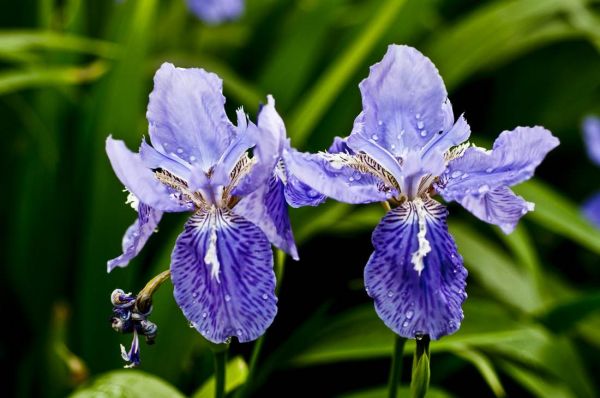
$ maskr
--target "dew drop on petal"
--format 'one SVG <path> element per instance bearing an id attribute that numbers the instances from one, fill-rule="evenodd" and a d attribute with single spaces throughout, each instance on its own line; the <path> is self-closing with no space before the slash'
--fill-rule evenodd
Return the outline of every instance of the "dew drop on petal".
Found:
<path id="1" fill-rule="evenodd" d="M 422 130 L 420 133 L 421 136 L 425 137 L 427 135 L 427 131 L 426 130 Z"/>
<path id="2" fill-rule="evenodd" d="M 393 293 L 391 290 L 387 292 L 387 296 L 391 298 L 392 296 L 393 298 Z"/>
<path id="3" fill-rule="evenodd" d="M 241 329 L 237 329 L 236 332 L 236 333 L 238 336 L 242 336 L 242 332 L 243 333 Z"/>
<path id="4" fill-rule="evenodd" d="M 415 313 L 411 310 L 410 310 L 406 312 L 406 317 L 407 319 L 411 319 L 414 314 Z"/>
<path id="5" fill-rule="evenodd" d="M 457 171 L 452 172 L 451 177 L 453 178 L 457 178 L 461 176 L 462 174 L 462 172 L 457 170 Z"/>
<path id="6" fill-rule="evenodd" d="M 375 134 L 373 134 L 372 137 L 373 140 L 377 141 L 378 140 L 378 136 Z"/>
<path id="7" fill-rule="evenodd" d="M 263 301 L 264 300 L 267 300 L 268 298 L 268 296 L 265 292 L 262 296 Z"/>
<path id="8" fill-rule="evenodd" d="M 208 316 L 207 312 L 203 312 L 202 315 L 203 318 L 206 318 Z"/>
<path id="9" fill-rule="evenodd" d="M 470 176 L 469 175 L 468 173 L 464 173 L 461 178 L 461 179 L 465 179 Z"/>
<path id="10" fill-rule="evenodd" d="M 491 173 L 493 170 L 493 168 L 489 167 L 491 168 L 487 168 L 485 171 L 488 173 Z"/>
<path id="11" fill-rule="evenodd" d="M 383 125 L 383 121 L 381 120 L 379 120 L 378 123 L 379 126 Z"/>
<path id="12" fill-rule="evenodd" d="M 417 123 L 418 130 L 419 129 L 423 129 L 424 125 L 424 122 L 420 120 Z"/>
<path id="13" fill-rule="evenodd" d="M 407 326 L 408 328 L 409 323 L 408 321 L 404 321 L 404 324 L 403 322 L 402 327 L 406 328 Z"/>
<path id="14" fill-rule="evenodd" d="M 192 155 L 189 159 L 190 159 L 190 162 L 194 162 L 196 159 L 196 157 Z"/>
<path id="15" fill-rule="evenodd" d="M 490 188 L 489 187 L 487 184 L 483 184 L 478 188 L 478 192 L 481 194 L 484 194 L 489 191 Z"/>
<path id="16" fill-rule="evenodd" d="M 354 181 L 354 177 L 352 176 L 351 176 L 347 179 L 351 182 L 353 182 Z"/>
<path id="17" fill-rule="evenodd" d="M 178 154 L 182 154 L 183 153 L 183 149 L 181 148 L 177 148 L 177 152 Z"/>
<path id="18" fill-rule="evenodd" d="M 415 115 L 416 119 L 420 119 L 421 117 L 421 115 L 422 114 L 418 113 Z"/>
<path id="19" fill-rule="evenodd" d="M 231 296 L 229 295 L 225 295 L 225 301 L 227 302 L 231 301 Z"/>

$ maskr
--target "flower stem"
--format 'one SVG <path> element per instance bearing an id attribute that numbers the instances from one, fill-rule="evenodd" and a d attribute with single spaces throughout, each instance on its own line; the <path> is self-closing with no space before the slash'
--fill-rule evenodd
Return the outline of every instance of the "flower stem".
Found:
<path id="1" fill-rule="evenodd" d="M 406 340 L 405 338 L 399 336 L 395 336 L 394 348 L 388 386 L 388 398 L 396 398 L 398 389 L 399 381 L 401 376 L 402 368 L 403 353 Z"/>
<path id="2" fill-rule="evenodd" d="M 225 398 L 225 390 L 226 368 L 227 348 L 220 350 L 215 350 L 214 353 L 215 375 L 215 398 Z"/>
<path id="3" fill-rule="evenodd" d="M 251 356 L 249 366 L 249 372 L 246 381 L 235 396 L 235 398 L 244 398 L 249 395 L 252 388 L 252 382 L 255 376 L 258 363 L 266 335 L 266 333 L 255 342 Z M 275 291 L 277 295 L 280 289 L 283 277 L 286 255 L 282 250 L 276 250 L 274 269 L 276 276 L 276 286 Z"/>

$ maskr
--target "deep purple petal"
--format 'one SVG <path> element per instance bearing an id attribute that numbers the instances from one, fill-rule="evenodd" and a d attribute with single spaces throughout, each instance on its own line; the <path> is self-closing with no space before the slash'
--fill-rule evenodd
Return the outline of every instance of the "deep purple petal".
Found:
<path id="1" fill-rule="evenodd" d="M 209 24 L 216 24 L 237 19 L 241 15 L 244 10 L 244 0 L 187 0 L 188 6 L 200 19 Z"/>
<path id="2" fill-rule="evenodd" d="M 255 163 L 250 171 L 238 184 L 234 190 L 234 194 L 238 196 L 244 196 L 250 193 L 259 187 L 267 184 L 275 169 L 275 167 L 281 156 L 286 134 L 285 126 L 283 121 L 275 108 L 275 102 L 272 96 L 269 95 L 267 104 L 263 106 L 259 114 L 257 126 L 248 126 L 249 134 L 252 134 L 256 143 L 253 154 L 255 158 Z"/>
<path id="3" fill-rule="evenodd" d="M 589 156 L 596 164 L 600 166 L 600 117 L 590 116 L 584 120 L 583 125 L 584 140 L 586 145 Z"/>
<path id="4" fill-rule="evenodd" d="M 412 47 L 395 45 L 390 45 L 387 52 L 381 61 L 371 66 L 369 76 L 360 83 L 364 111 L 356 119 L 352 134 L 358 134 L 369 140 L 374 140 L 380 146 L 396 156 L 401 156 L 406 150 L 419 150 L 438 133 L 446 127 L 447 110 L 444 106 L 447 96 L 444 84 L 435 66 L 428 58 Z"/>
<path id="5" fill-rule="evenodd" d="M 586 218 L 594 225 L 600 228 L 600 192 L 587 200 L 583 206 L 583 213 Z"/>
<path id="6" fill-rule="evenodd" d="M 251 222 L 235 214 L 216 211 L 212 213 L 197 213 L 186 223 L 184 232 L 178 237 L 171 261 L 171 276 L 174 287 L 174 297 L 186 317 L 191 323 L 205 338 L 214 343 L 224 343 L 233 335 L 241 342 L 251 341 L 261 336 L 272 322 L 277 311 L 275 291 L 275 276 L 273 270 L 273 257 L 270 244 L 263 232 Z"/>
<path id="7" fill-rule="evenodd" d="M 284 152 L 284 160 L 287 170 L 299 180 L 319 193 L 343 202 L 352 203 L 368 203 L 388 200 L 388 194 L 382 189 L 383 185 L 382 181 L 370 174 L 360 172 L 348 166 L 337 164 L 332 164 L 327 154 L 320 153 L 316 154 L 302 153 L 292 148 L 287 148 Z"/>
<path id="8" fill-rule="evenodd" d="M 171 192 L 155 178 L 154 174 L 144 163 L 139 154 L 131 152 L 121 140 L 114 140 L 110 135 L 106 142 L 106 151 L 114 171 L 117 176 L 123 185 L 142 202 L 155 209 L 167 212 L 177 212 L 190 210 L 190 207 L 176 200 L 171 196 Z"/>
<path id="9" fill-rule="evenodd" d="M 531 178 L 536 168 L 542 161 L 549 151 L 556 147 L 560 142 L 547 130 L 539 127 L 518 127 L 514 130 L 502 132 L 495 142 L 492 150 L 488 151 L 475 147 L 468 148 L 462 156 L 450 161 L 446 170 L 436 187 L 438 191 L 446 201 L 457 201 L 484 221 L 499 225 L 505 230 L 512 230 L 520 217 L 530 210 L 532 205 L 517 197 L 507 188 Z"/>
<path id="10" fill-rule="evenodd" d="M 127 229 L 122 241 L 122 245 L 123 253 L 119 256 L 107 262 L 107 268 L 108 272 L 112 271 L 115 267 L 124 267 L 141 251 L 148 239 L 154 232 L 162 216 L 163 212 L 152 208 L 140 202 L 137 207 L 138 217 L 134 223 Z"/>
<path id="11" fill-rule="evenodd" d="M 242 199 L 234 208 L 235 213 L 240 215 L 261 228 L 271 243 L 287 253 L 294 259 L 298 260 L 298 254 L 289 218 L 283 183 L 279 178 L 273 176 L 270 181 Z"/>
<path id="12" fill-rule="evenodd" d="M 373 233 L 372 240 L 375 249 L 365 269 L 365 284 L 368 294 L 374 299 L 376 311 L 385 324 L 396 333 L 407 338 L 413 338 L 418 334 L 429 334 L 433 340 L 455 332 L 459 329 L 463 316 L 461 305 L 466 298 L 465 290 L 467 273 L 453 239 L 447 229 L 446 221 L 447 211 L 445 207 L 430 198 L 427 202 L 406 202 L 401 206 L 387 213 Z M 427 254 L 422 259 L 420 274 L 414 257 L 420 247 L 419 240 L 419 218 L 426 228 L 424 236 L 430 247 L 428 252 L 421 243 L 422 252 Z"/>
<path id="13" fill-rule="evenodd" d="M 215 74 L 194 68 L 177 68 L 169 63 L 164 63 L 154 76 L 154 88 L 150 96 L 147 113 L 149 132 L 153 146 L 160 152 L 169 156 L 174 156 L 187 162 L 197 162 L 204 171 L 208 171 L 218 160 L 234 137 L 235 128 L 228 119 L 224 108 L 225 98 L 222 94 L 222 80 Z"/>
<path id="14" fill-rule="evenodd" d="M 499 226 L 504 233 L 508 234 L 512 232 L 520 219 L 528 212 L 534 210 L 534 204 L 526 201 L 520 196 L 516 195 L 509 187 L 497 187 L 479 195 L 468 195 L 461 198 L 460 204 L 478 218 L 486 222 Z"/>

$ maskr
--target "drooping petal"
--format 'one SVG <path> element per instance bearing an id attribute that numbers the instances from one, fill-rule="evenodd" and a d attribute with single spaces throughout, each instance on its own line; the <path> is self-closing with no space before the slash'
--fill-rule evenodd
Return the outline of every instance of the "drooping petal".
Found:
<path id="1" fill-rule="evenodd" d="M 241 342 L 251 341 L 261 336 L 273 320 L 277 311 L 275 292 L 275 276 L 273 270 L 273 257 L 271 247 L 265 235 L 257 226 L 240 216 L 227 212 L 215 211 L 211 213 L 196 213 L 186 224 L 184 232 L 178 237 L 171 259 L 171 277 L 173 282 L 175 300 L 188 320 L 205 338 L 214 343 L 224 343 L 233 335 Z"/>
<path id="2" fill-rule="evenodd" d="M 590 116 L 584 120 L 583 125 L 584 139 L 590 159 L 592 159 L 596 164 L 600 166 L 600 117 Z"/>
<path id="3" fill-rule="evenodd" d="M 326 196 L 318 192 L 308 185 L 299 180 L 296 176 L 290 173 L 286 169 L 285 174 L 284 193 L 287 203 L 292 207 L 297 208 L 307 206 L 318 206 L 326 200 Z"/>
<path id="4" fill-rule="evenodd" d="M 286 133 L 284 122 L 275 109 L 275 102 L 272 96 L 269 95 L 267 104 L 262 107 L 258 117 L 258 122 L 257 126 L 250 125 L 248 129 L 250 134 L 255 136 L 254 141 L 256 144 L 253 155 L 256 159 L 254 164 L 250 171 L 242 178 L 233 191 L 234 195 L 240 196 L 244 196 L 250 193 L 259 187 L 267 184 L 273 173 L 277 163 L 281 157 Z"/>
<path id="5" fill-rule="evenodd" d="M 365 269 L 365 284 L 368 294 L 374 299 L 376 311 L 385 324 L 396 333 L 407 338 L 413 338 L 418 334 L 429 334 L 433 340 L 452 333 L 459 329 L 463 314 L 461 306 L 466 297 L 465 289 L 467 272 L 459 255 L 454 241 L 447 229 L 446 221 L 447 211 L 444 206 L 430 199 L 424 202 L 419 200 L 409 201 L 387 213 L 373 232 L 372 241 L 375 249 Z"/>
<path id="6" fill-rule="evenodd" d="M 234 212 L 242 216 L 259 227 L 265 234 L 271 243 L 287 253 L 295 260 L 299 259 L 297 250 L 289 219 L 283 181 L 273 175 L 268 184 L 262 186 L 248 195 L 241 199 L 239 203 L 234 207 Z"/>
<path id="7" fill-rule="evenodd" d="M 203 21 L 210 24 L 216 24 L 237 19 L 241 15 L 244 10 L 244 0 L 187 0 L 189 8 Z"/>
<path id="8" fill-rule="evenodd" d="M 155 178 L 154 174 L 144 163 L 139 154 L 131 152 L 121 140 L 114 140 L 110 135 L 106 142 L 106 151 L 114 171 L 121 183 L 143 203 L 155 209 L 167 212 L 174 212 L 187 211 L 191 209 L 189 205 L 181 202 L 173 197 L 168 189 Z"/>
<path id="9" fill-rule="evenodd" d="M 517 197 L 507 188 L 531 178 L 536 168 L 548 153 L 560 143 L 548 130 L 539 127 L 518 127 L 514 130 L 502 132 L 495 142 L 492 150 L 488 151 L 475 147 L 468 148 L 462 156 L 450 161 L 446 170 L 436 187 L 438 191 L 446 201 L 457 201 L 484 221 L 499 225 L 505 230 L 512 230 L 519 218 L 531 209 L 532 205 Z"/>
<path id="10" fill-rule="evenodd" d="M 141 251 L 148 239 L 154 232 L 162 216 L 163 212 L 155 209 L 143 203 L 139 203 L 137 207 L 138 217 L 134 223 L 127 229 L 122 242 L 123 253 L 119 256 L 107 262 L 107 268 L 108 272 L 112 271 L 115 267 L 124 267 Z"/>
<path id="11" fill-rule="evenodd" d="M 122 358 L 127 364 L 123 367 L 128 368 L 133 368 L 139 366 L 140 362 L 140 354 L 139 339 L 137 331 L 134 328 L 132 343 L 128 352 L 123 345 L 120 345 L 121 355 Z"/>
<path id="12" fill-rule="evenodd" d="M 486 222 L 499 226 L 504 233 L 508 234 L 512 232 L 520 219 L 528 212 L 534 210 L 534 204 L 526 201 L 520 196 L 516 195 L 510 188 L 500 186 L 489 190 L 479 195 L 468 195 L 461 198 L 460 204 L 478 218 Z"/>
<path id="13" fill-rule="evenodd" d="M 189 162 L 198 162 L 204 171 L 208 171 L 219 159 L 235 135 L 235 128 L 228 119 L 224 109 L 225 99 L 222 93 L 222 80 L 215 74 L 196 68 L 177 68 L 169 63 L 164 63 L 154 76 L 154 88 L 150 96 L 147 113 L 149 132 L 153 146 L 160 152 L 168 156 L 172 155 Z"/>
<path id="14" fill-rule="evenodd" d="M 334 160 L 330 154 L 324 153 L 313 154 L 300 152 L 292 148 L 284 150 L 284 161 L 288 171 L 300 181 L 319 193 L 343 202 L 352 203 L 368 203 L 387 200 L 393 193 L 386 188 L 384 182 L 371 174 L 362 172 Z"/>
<path id="15" fill-rule="evenodd" d="M 591 223 L 600 228 L 600 192 L 586 201 L 583 207 L 583 211 L 584 215 Z"/>
<path id="16" fill-rule="evenodd" d="M 428 58 L 412 47 L 396 45 L 390 45 L 387 52 L 381 61 L 371 66 L 369 76 L 360 83 L 363 105 L 363 111 L 355 121 L 352 135 L 358 134 L 369 140 L 373 140 L 381 147 L 398 157 L 408 150 L 420 150 L 439 132 L 444 130 L 448 110 L 443 107 L 448 96 L 444 84 L 435 66 Z"/>

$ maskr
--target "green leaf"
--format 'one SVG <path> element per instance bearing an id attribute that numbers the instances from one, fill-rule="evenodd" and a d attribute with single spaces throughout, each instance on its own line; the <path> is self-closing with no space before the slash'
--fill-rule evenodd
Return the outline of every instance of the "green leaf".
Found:
<path id="1" fill-rule="evenodd" d="M 563 333 L 575 327 L 577 323 L 594 313 L 600 312 L 600 292 L 590 292 L 592 293 L 582 294 L 568 300 L 559 303 L 545 313 L 540 316 L 540 320 L 551 330 L 557 333 Z"/>
<path id="2" fill-rule="evenodd" d="M 406 0 L 385 0 L 378 9 L 372 20 L 366 24 L 365 28 L 351 46 L 346 49 L 315 83 L 313 87 L 308 93 L 305 100 L 299 104 L 295 113 L 290 117 L 288 125 L 288 133 L 292 138 L 295 146 L 300 147 L 304 144 L 310 132 L 326 112 L 335 98 L 347 83 L 350 78 L 362 64 L 369 52 L 395 20 L 395 17 Z"/>
<path id="3" fill-rule="evenodd" d="M 59 67 L 30 67 L 25 69 L 11 70 L 0 72 L 0 96 L 13 92 L 25 89 L 66 85 L 80 84 L 96 80 L 105 74 L 108 68 L 107 62 L 98 61 L 82 67 L 71 66 Z"/>
<path id="4" fill-rule="evenodd" d="M 185 396 L 169 384 L 156 377 L 138 370 L 117 370 L 101 375 L 88 385 L 81 388 L 70 395 L 70 398 L 93 398 L 97 397 L 116 398 L 143 398 L 147 397 L 162 398 L 182 398 Z"/>
<path id="5" fill-rule="evenodd" d="M 479 351 L 470 349 L 465 346 L 461 347 L 459 346 L 450 350 L 451 352 L 469 362 L 476 367 L 480 374 L 486 382 L 496 397 L 505 397 L 505 392 L 499 377 L 490 359 Z"/>
<path id="6" fill-rule="evenodd" d="M 546 228 L 556 233 L 574 241 L 591 250 L 600 255 L 600 231 L 582 217 L 579 207 L 565 197 L 561 195 L 545 184 L 537 180 L 524 183 L 514 188 L 514 191 L 528 200 L 535 203 L 535 210 L 526 217 Z"/>
<path id="7" fill-rule="evenodd" d="M 358 392 L 350 393 L 342 395 L 338 398 L 382 398 L 387 396 L 387 388 L 383 387 L 378 388 L 370 389 Z M 429 389 L 427 394 L 427 398 L 452 398 L 453 396 L 449 393 L 437 388 L 433 387 Z M 410 393 L 409 387 L 400 387 L 398 390 L 398 397 L 408 397 Z"/>
<path id="8" fill-rule="evenodd" d="M 229 361 L 226 368 L 225 387 L 225 393 L 229 393 L 231 392 L 241 385 L 245 383 L 248 375 L 248 368 L 246 363 L 242 357 L 238 356 Z M 211 378 L 204 383 L 202 387 L 195 392 L 192 396 L 194 398 L 213 398 L 215 395 L 215 380 L 213 375 Z"/>
<path id="9" fill-rule="evenodd" d="M 513 364 L 506 361 L 501 361 L 501 368 L 515 380 L 537 397 L 542 398 L 575 398 L 576 396 L 561 383 L 542 376 L 524 367 Z"/>
<path id="10" fill-rule="evenodd" d="M 108 41 L 99 40 L 82 37 L 70 34 L 61 33 L 52 31 L 0 30 L 0 58 L 5 55 L 26 53 L 35 50 L 67 51 L 94 55 L 105 58 L 116 58 L 119 53 L 117 45 Z"/>

